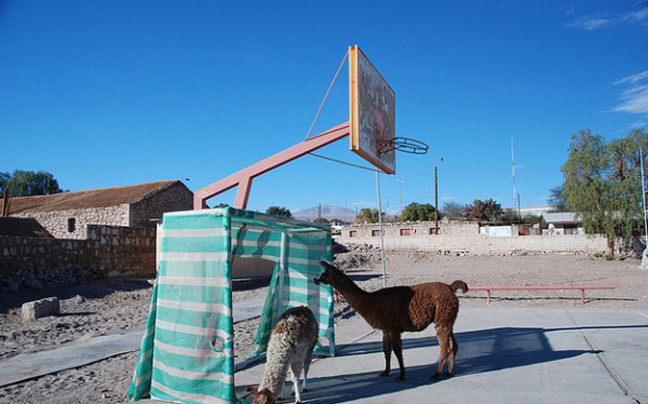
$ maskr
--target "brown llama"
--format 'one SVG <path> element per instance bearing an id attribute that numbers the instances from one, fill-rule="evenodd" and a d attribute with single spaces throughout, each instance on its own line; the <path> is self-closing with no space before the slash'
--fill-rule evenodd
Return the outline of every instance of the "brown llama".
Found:
<path id="1" fill-rule="evenodd" d="M 430 323 L 434 322 L 440 350 L 440 358 L 436 372 L 430 379 L 438 379 L 447 360 L 449 368 L 445 375 L 450 376 L 453 371 L 455 357 L 459 347 L 453 333 L 453 326 L 459 310 L 459 302 L 455 292 L 460 288 L 464 294 L 469 290 L 465 281 L 458 280 L 449 285 L 438 282 L 427 283 L 410 286 L 391 287 L 372 292 L 366 292 L 359 287 L 342 271 L 329 263 L 321 261 L 324 271 L 319 277 L 314 280 L 316 284 L 324 284 L 331 285 L 344 296 L 350 306 L 362 316 L 370 326 L 383 331 L 383 347 L 385 358 L 385 369 L 379 376 L 388 376 L 390 371 L 391 351 L 395 353 L 400 369 L 400 374 L 397 380 L 404 380 L 405 370 L 403 362 L 401 333 L 407 331 L 423 331 Z"/>

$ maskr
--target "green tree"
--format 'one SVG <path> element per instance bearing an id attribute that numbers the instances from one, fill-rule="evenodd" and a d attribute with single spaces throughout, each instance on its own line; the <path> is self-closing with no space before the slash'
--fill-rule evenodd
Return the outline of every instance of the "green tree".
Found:
<path id="1" fill-rule="evenodd" d="M 329 221 L 327 219 L 323 218 L 317 218 L 312 221 L 315 223 L 329 223 Z"/>
<path id="2" fill-rule="evenodd" d="M 356 219 L 356 221 L 369 223 L 378 223 L 379 219 L 378 214 L 378 209 L 364 208 L 362 208 Z M 382 216 L 384 220 L 385 214 L 385 212 L 382 212 Z"/>
<path id="3" fill-rule="evenodd" d="M 564 178 L 564 192 L 569 207 L 583 219 L 585 230 L 588 234 L 602 233 L 607 236 L 608 254 L 614 256 L 616 237 L 626 239 L 630 237 L 633 229 L 639 227 L 638 221 L 642 214 L 642 196 L 640 170 L 640 147 L 648 151 L 648 135 L 642 130 L 633 130 L 627 137 L 613 140 L 608 145 L 600 135 L 592 134 L 590 130 L 582 130 L 572 136 L 567 162 L 562 167 Z"/>
<path id="4" fill-rule="evenodd" d="M 494 222 L 501 216 L 502 212 L 501 205 L 492 199 L 488 199 L 483 201 L 477 199 L 470 205 L 466 205 L 464 211 L 464 217 L 467 219 Z"/>
<path id="5" fill-rule="evenodd" d="M 503 224 L 511 224 L 519 222 L 519 218 L 520 219 L 518 215 L 517 210 L 510 208 L 505 208 L 499 218 L 499 222 Z"/>
<path id="6" fill-rule="evenodd" d="M 289 209 L 285 208 L 286 207 L 271 206 L 266 210 L 266 214 L 283 217 L 287 218 L 291 218 L 292 214 Z"/>
<path id="7" fill-rule="evenodd" d="M 552 207 L 551 212 L 569 212 L 570 210 L 569 206 L 568 206 L 566 197 L 563 186 L 559 186 L 551 189 L 550 190 L 551 195 L 548 200 L 548 202 Z"/>
<path id="8" fill-rule="evenodd" d="M 59 188 L 58 182 L 53 175 L 47 172 L 41 171 L 36 172 L 32 171 L 26 171 L 16 170 L 11 174 L 7 172 L 0 174 L 0 194 L 4 195 L 5 189 L 11 187 L 13 197 L 40 195 L 46 195 L 65 192 Z"/>
<path id="9" fill-rule="evenodd" d="M 462 219 L 464 214 L 464 206 L 458 203 L 454 202 L 445 202 L 441 211 L 443 216 L 453 219 Z"/>
<path id="10" fill-rule="evenodd" d="M 413 202 L 406 206 L 401 214 L 400 219 L 403 221 L 430 221 L 435 219 L 435 207 L 430 204 L 421 204 Z"/>

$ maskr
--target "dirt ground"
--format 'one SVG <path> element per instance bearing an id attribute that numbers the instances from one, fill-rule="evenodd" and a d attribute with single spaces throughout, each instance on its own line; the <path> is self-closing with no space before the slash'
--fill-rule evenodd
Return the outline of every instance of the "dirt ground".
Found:
<path id="1" fill-rule="evenodd" d="M 588 291 L 586 305 L 581 305 L 579 291 L 494 291 L 491 307 L 569 307 L 648 309 L 648 273 L 640 269 L 638 259 L 610 261 L 583 255 L 492 256 L 441 256 L 415 252 L 393 252 L 387 254 L 387 286 L 403 285 L 434 281 L 450 282 L 461 278 L 470 286 L 615 285 L 618 289 Z M 22 353 L 52 347 L 90 336 L 112 334 L 143 327 L 150 303 L 151 282 L 144 280 L 108 280 L 91 284 L 76 285 L 43 292 L 20 292 L 0 297 L 0 361 Z M 124 402 L 138 352 L 131 352 L 78 368 L 44 376 L 36 379 L 0 388 L 0 403 L 7 403 L 119 403 Z M 364 290 L 375 290 L 382 287 L 381 268 L 378 252 L 337 254 L 336 261 Z M 61 300 L 61 315 L 28 322 L 21 321 L 20 306 L 23 302 L 46 296 L 58 296 Z M 235 324 L 236 363 L 248 357 L 253 352 L 252 339 L 258 325 L 258 318 Z M 234 303 L 263 298 L 267 292 L 267 285 L 234 291 Z M 460 296 L 461 306 L 486 307 L 486 292 L 476 291 Z M 336 324 L 340 324 L 354 314 L 342 301 L 336 304 Z"/>

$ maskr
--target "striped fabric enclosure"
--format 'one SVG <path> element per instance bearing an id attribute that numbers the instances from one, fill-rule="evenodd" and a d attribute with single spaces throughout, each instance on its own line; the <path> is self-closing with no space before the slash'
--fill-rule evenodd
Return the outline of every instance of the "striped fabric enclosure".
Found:
<path id="1" fill-rule="evenodd" d="M 282 219 L 254 212 L 225 208 L 165 214 L 158 232 L 158 272 L 139 356 L 128 395 L 131 402 L 150 397 L 154 399 L 192 403 L 236 403 L 237 399 L 234 393 L 234 354 L 232 308 L 232 271 L 238 257 L 262 259 L 274 262 L 274 271 L 256 337 L 258 355 L 265 352 L 270 334 L 278 316 L 287 308 L 306 305 L 313 311 L 319 322 L 320 345 L 326 337 L 327 346 L 318 345 L 319 352 L 334 354 L 334 326 L 332 289 L 314 285 L 313 278 L 321 272 L 319 261 L 332 259 L 330 230 L 325 226 Z"/>

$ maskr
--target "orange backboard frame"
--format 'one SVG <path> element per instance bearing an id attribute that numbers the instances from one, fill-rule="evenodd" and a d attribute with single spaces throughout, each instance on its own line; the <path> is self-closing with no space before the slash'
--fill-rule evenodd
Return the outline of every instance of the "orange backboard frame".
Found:
<path id="1" fill-rule="evenodd" d="M 349 47 L 350 124 L 350 149 L 387 174 L 395 174 L 395 150 L 381 152 L 380 148 L 395 137 L 395 93 L 377 70 L 360 49 L 357 44 Z"/>

